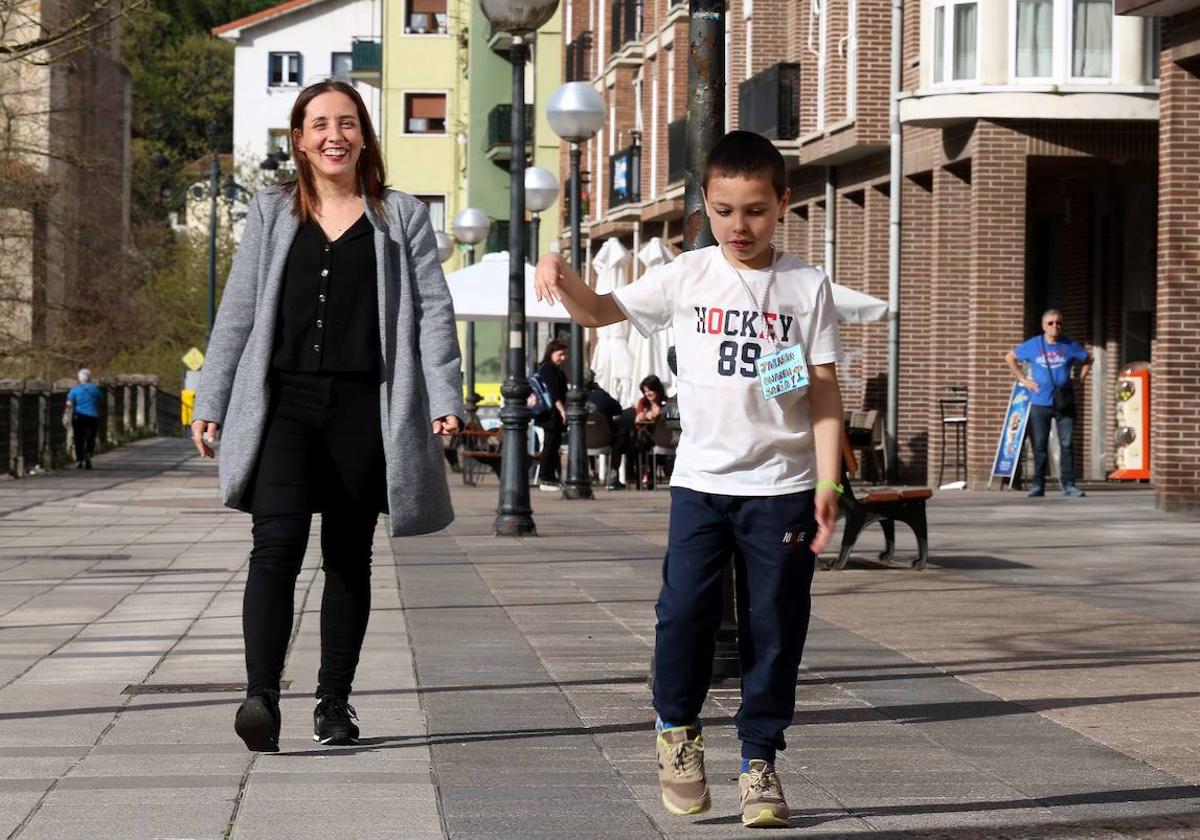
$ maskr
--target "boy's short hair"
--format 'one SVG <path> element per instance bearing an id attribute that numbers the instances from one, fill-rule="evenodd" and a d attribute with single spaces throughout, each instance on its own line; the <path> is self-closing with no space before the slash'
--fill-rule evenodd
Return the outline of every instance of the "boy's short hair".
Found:
<path id="1" fill-rule="evenodd" d="M 707 190 L 710 178 L 714 175 L 730 177 L 749 177 L 760 175 L 768 177 L 778 198 L 782 198 L 787 188 L 786 164 L 782 155 L 770 140 L 755 132 L 739 130 L 727 133 L 712 149 L 707 156 L 702 185 Z"/>

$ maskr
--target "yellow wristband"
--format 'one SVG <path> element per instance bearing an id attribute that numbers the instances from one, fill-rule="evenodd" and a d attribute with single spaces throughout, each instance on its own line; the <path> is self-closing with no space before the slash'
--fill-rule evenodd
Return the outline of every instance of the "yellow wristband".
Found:
<path id="1" fill-rule="evenodd" d="M 839 496 L 843 495 L 844 491 L 843 485 L 832 480 L 826 479 L 821 479 L 816 482 L 815 489 L 829 488 L 834 490 Z"/>

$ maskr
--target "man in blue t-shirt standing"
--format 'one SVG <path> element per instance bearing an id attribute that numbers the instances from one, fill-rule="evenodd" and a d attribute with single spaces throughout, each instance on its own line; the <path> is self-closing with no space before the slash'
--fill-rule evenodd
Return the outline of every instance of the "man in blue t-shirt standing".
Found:
<path id="1" fill-rule="evenodd" d="M 1075 416 L 1075 407 L 1072 372 L 1076 364 L 1080 366 L 1076 381 L 1083 383 L 1090 370 L 1093 361 L 1086 349 L 1063 334 L 1063 316 L 1057 309 L 1049 309 L 1042 316 L 1043 334 L 1030 338 L 1006 354 L 1006 363 L 1018 382 L 1031 393 L 1031 407 L 1028 425 L 1033 444 L 1035 457 L 1035 472 L 1028 496 L 1039 497 L 1045 493 L 1045 472 L 1051 419 L 1055 421 L 1060 445 L 1060 478 L 1063 496 L 1081 497 L 1086 494 L 1075 486 L 1072 441 Z M 1028 364 L 1028 376 L 1018 363 Z"/>
<path id="2" fill-rule="evenodd" d="M 96 442 L 104 396 L 102 390 L 91 381 L 91 372 L 85 368 L 78 371 L 78 383 L 70 389 L 68 393 L 64 420 L 69 420 L 72 428 L 77 468 L 92 470 L 92 457 L 95 453 Z"/>

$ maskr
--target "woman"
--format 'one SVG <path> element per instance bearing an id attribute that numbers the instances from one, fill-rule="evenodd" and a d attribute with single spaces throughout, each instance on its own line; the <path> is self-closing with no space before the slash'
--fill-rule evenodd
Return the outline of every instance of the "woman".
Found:
<path id="1" fill-rule="evenodd" d="M 69 389 L 64 415 L 64 425 L 71 426 L 76 458 L 75 465 L 77 469 L 92 469 L 92 457 L 94 456 L 104 398 L 102 390 L 92 382 L 92 375 L 89 369 L 81 368 L 77 373 L 78 384 Z"/>
<path id="2" fill-rule="evenodd" d="M 560 449 L 563 432 L 566 426 L 566 414 L 565 403 L 567 391 L 567 380 L 562 368 L 566 360 L 567 343 L 560 339 L 554 339 L 547 344 L 542 361 L 535 373 L 545 385 L 555 407 L 537 422 L 544 432 L 539 465 L 539 489 L 546 491 L 561 491 L 560 468 Z"/>
<path id="3" fill-rule="evenodd" d="M 193 440 L 202 457 L 213 457 L 212 444 L 221 431 L 220 483 L 224 503 L 253 515 L 253 541 L 243 607 L 248 693 L 235 718 L 235 730 L 251 751 L 278 751 L 280 680 L 292 626 L 295 582 L 307 545 L 312 513 L 322 513 L 321 542 L 325 581 L 321 612 L 321 657 L 313 738 L 324 744 L 353 744 L 360 733 L 348 701 L 369 614 L 371 545 L 379 512 L 389 513 L 391 535 L 421 534 L 441 529 L 454 519 L 438 436 L 458 432 L 462 415 L 460 362 L 451 301 L 440 266 L 428 212 L 417 198 L 385 188 L 381 152 L 363 101 L 353 87 L 332 79 L 302 90 L 290 114 L 296 181 L 262 190 L 253 199 L 211 337 L 194 410 Z"/>
<path id="4" fill-rule="evenodd" d="M 639 467 L 649 462 L 643 455 L 653 450 L 654 444 L 653 433 L 667 401 L 665 387 L 657 375 L 648 375 L 639 383 L 639 389 L 642 394 L 632 409 L 632 416 L 634 431 L 632 449 L 635 455 L 635 460 Z M 641 475 L 641 485 L 648 489 L 654 489 L 655 477 L 650 469 L 644 468 Z"/>

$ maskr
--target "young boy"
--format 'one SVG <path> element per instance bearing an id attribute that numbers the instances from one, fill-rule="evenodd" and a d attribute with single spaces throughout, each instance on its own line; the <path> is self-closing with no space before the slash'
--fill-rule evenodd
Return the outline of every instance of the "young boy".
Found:
<path id="1" fill-rule="evenodd" d="M 739 783 L 743 823 L 748 826 L 788 826 L 789 812 L 772 764 L 793 718 L 796 678 L 808 625 L 814 559 L 828 541 L 836 519 L 841 460 L 842 406 L 835 370 L 839 347 L 831 286 L 821 272 L 772 246 L 771 239 L 788 205 L 784 159 L 771 142 L 754 133 L 738 131 L 726 135 L 709 154 L 703 180 L 705 207 L 718 245 L 689 252 L 609 295 L 595 295 L 557 254 L 543 257 L 537 267 L 538 298 L 563 302 L 573 318 L 589 328 L 629 319 L 644 336 L 674 326 L 677 350 L 682 435 L 671 483 L 671 512 L 662 588 L 657 604 L 654 695 L 662 804 L 672 813 L 690 816 L 710 809 L 699 718 L 710 681 L 716 632 L 722 617 L 722 573 L 732 554 L 736 567 L 742 705 L 736 717 L 742 759 Z"/>

